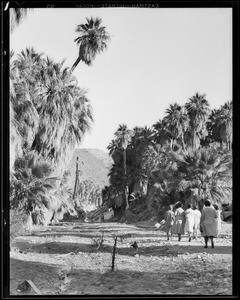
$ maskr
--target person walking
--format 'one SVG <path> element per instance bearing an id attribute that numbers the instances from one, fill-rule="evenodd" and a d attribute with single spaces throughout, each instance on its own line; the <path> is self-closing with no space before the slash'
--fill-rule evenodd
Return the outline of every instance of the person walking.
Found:
<path id="1" fill-rule="evenodd" d="M 215 237 L 218 237 L 221 230 L 221 221 L 222 223 L 221 216 L 221 211 L 219 210 L 219 206 L 216 204 L 213 205 L 213 206 L 217 213 L 216 225 L 217 227 L 217 236 Z"/>
<path id="2" fill-rule="evenodd" d="M 178 234 L 178 241 L 182 240 L 181 239 L 181 235 L 184 234 L 185 218 L 185 216 L 183 208 L 182 209 L 183 204 L 180 202 L 178 203 L 177 203 L 175 207 L 176 207 L 175 214 L 175 218 L 172 231 L 173 231 L 173 234 Z"/>
<path id="3" fill-rule="evenodd" d="M 204 236 L 205 244 L 204 248 L 208 248 L 208 241 L 210 237 L 212 249 L 213 247 L 214 249 L 214 237 L 218 236 L 217 235 L 217 225 L 216 220 L 218 216 L 217 212 L 211 204 L 209 200 L 206 200 L 204 204 L 205 206 L 202 211 L 201 217 L 200 220 L 200 225 L 202 229 L 202 235 Z"/>
<path id="4" fill-rule="evenodd" d="M 172 227 L 174 222 L 175 216 L 173 211 L 173 207 L 174 206 L 170 205 L 168 210 L 165 214 L 165 222 L 163 230 L 164 231 L 167 233 L 167 240 L 169 240 L 169 235 L 170 233 L 172 237 Z"/>
<path id="5" fill-rule="evenodd" d="M 188 235 L 189 240 L 188 241 L 190 242 L 192 237 L 194 224 L 194 213 L 192 208 L 192 204 L 190 202 L 187 206 L 187 208 L 185 212 L 185 231 Z"/>
<path id="6" fill-rule="evenodd" d="M 193 205 L 194 220 L 193 235 L 193 239 L 196 239 L 197 242 L 198 232 L 200 229 L 200 223 L 201 213 L 199 209 L 198 209 L 196 205 Z"/>

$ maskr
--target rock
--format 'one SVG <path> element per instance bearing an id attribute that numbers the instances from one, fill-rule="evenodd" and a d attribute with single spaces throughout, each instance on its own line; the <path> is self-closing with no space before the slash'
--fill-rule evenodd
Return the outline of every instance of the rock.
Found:
<path id="1" fill-rule="evenodd" d="M 186 287 L 187 286 L 191 286 L 195 284 L 194 283 L 189 281 L 185 282 Z"/>
<path id="2" fill-rule="evenodd" d="M 18 291 L 23 292 L 30 291 L 31 287 L 29 283 L 26 281 L 22 282 L 22 283 L 18 285 L 17 290 Z"/>
<path id="3" fill-rule="evenodd" d="M 139 254 L 135 254 L 134 257 L 139 257 Z"/>

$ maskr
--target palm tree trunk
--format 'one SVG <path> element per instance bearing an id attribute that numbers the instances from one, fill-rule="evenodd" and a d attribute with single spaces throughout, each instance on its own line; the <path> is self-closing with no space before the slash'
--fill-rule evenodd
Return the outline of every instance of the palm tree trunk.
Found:
<path id="1" fill-rule="evenodd" d="M 73 65 L 70 71 L 71 74 L 79 63 L 81 59 L 80 58 L 79 56 Z"/>
<path id="2" fill-rule="evenodd" d="M 182 131 L 181 137 L 183 149 L 185 152 L 185 146 L 184 139 L 184 135 Z"/>
<path id="3" fill-rule="evenodd" d="M 193 130 L 192 144 L 192 148 L 194 148 L 195 140 L 195 130 Z"/>
<path id="4" fill-rule="evenodd" d="M 78 168 L 78 156 L 77 158 L 76 165 L 76 169 L 75 182 L 74 189 L 73 198 L 74 200 L 76 195 L 76 191 L 78 180 L 78 173 L 79 175 Z"/>
<path id="5" fill-rule="evenodd" d="M 126 162 L 126 149 L 123 149 L 123 153 L 124 167 L 124 193 L 126 205 L 126 209 L 130 208 L 129 207 L 128 198 L 128 193 L 127 178 Z"/>

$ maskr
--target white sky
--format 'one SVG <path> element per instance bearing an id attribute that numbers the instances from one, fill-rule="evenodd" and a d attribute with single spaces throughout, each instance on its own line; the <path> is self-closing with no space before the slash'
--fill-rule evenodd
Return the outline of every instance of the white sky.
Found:
<path id="1" fill-rule="evenodd" d="M 66 58 L 65 65 L 71 67 L 78 55 L 78 48 L 74 41 L 76 37 L 75 28 L 78 24 L 85 23 L 87 17 L 100 17 L 103 21 L 102 25 L 106 27 L 112 38 L 107 51 L 97 56 L 91 67 L 87 66 L 81 62 L 74 71 L 80 87 L 88 89 L 88 97 L 93 107 L 95 121 L 91 131 L 85 136 L 80 148 L 97 148 L 105 151 L 119 125 L 125 123 L 131 128 L 138 126 L 151 126 L 163 116 L 170 103 L 176 102 L 182 105 L 196 92 L 205 93 L 212 109 L 216 108 L 232 98 L 232 8 L 67 8 L 50 9 L 40 8 L 30 12 L 28 17 L 14 32 L 11 36 L 10 47 L 16 53 L 27 47 L 32 46 L 40 52 L 44 52 L 56 61 Z"/>

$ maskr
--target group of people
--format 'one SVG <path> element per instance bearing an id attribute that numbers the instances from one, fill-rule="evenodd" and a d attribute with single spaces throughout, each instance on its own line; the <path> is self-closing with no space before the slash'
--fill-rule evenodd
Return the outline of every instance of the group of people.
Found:
<path id="1" fill-rule="evenodd" d="M 211 201 L 206 200 L 203 207 L 202 212 L 194 205 L 189 203 L 186 210 L 183 209 L 183 204 L 179 201 L 174 208 L 171 204 L 168 210 L 165 214 L 165 222 L 163 230 L 167 233 L 167 241 L 174 234 L 178 234 L 178 241 L 181 241 L 182 235 L 186 233 L 188 236 L 188 240 L 190 243 L 193 238 L 197 240 L 198 236 L 198 232 L 200 231 L 205 240 L 205 244 L 204 248 L 207 248 L 209 239 L 211 240 L 211 247 L 214 248 L 214 237 L 218 237 L 218 235 L 221 229 L 221 213 L 217 204 L 211 205 Z"/>

